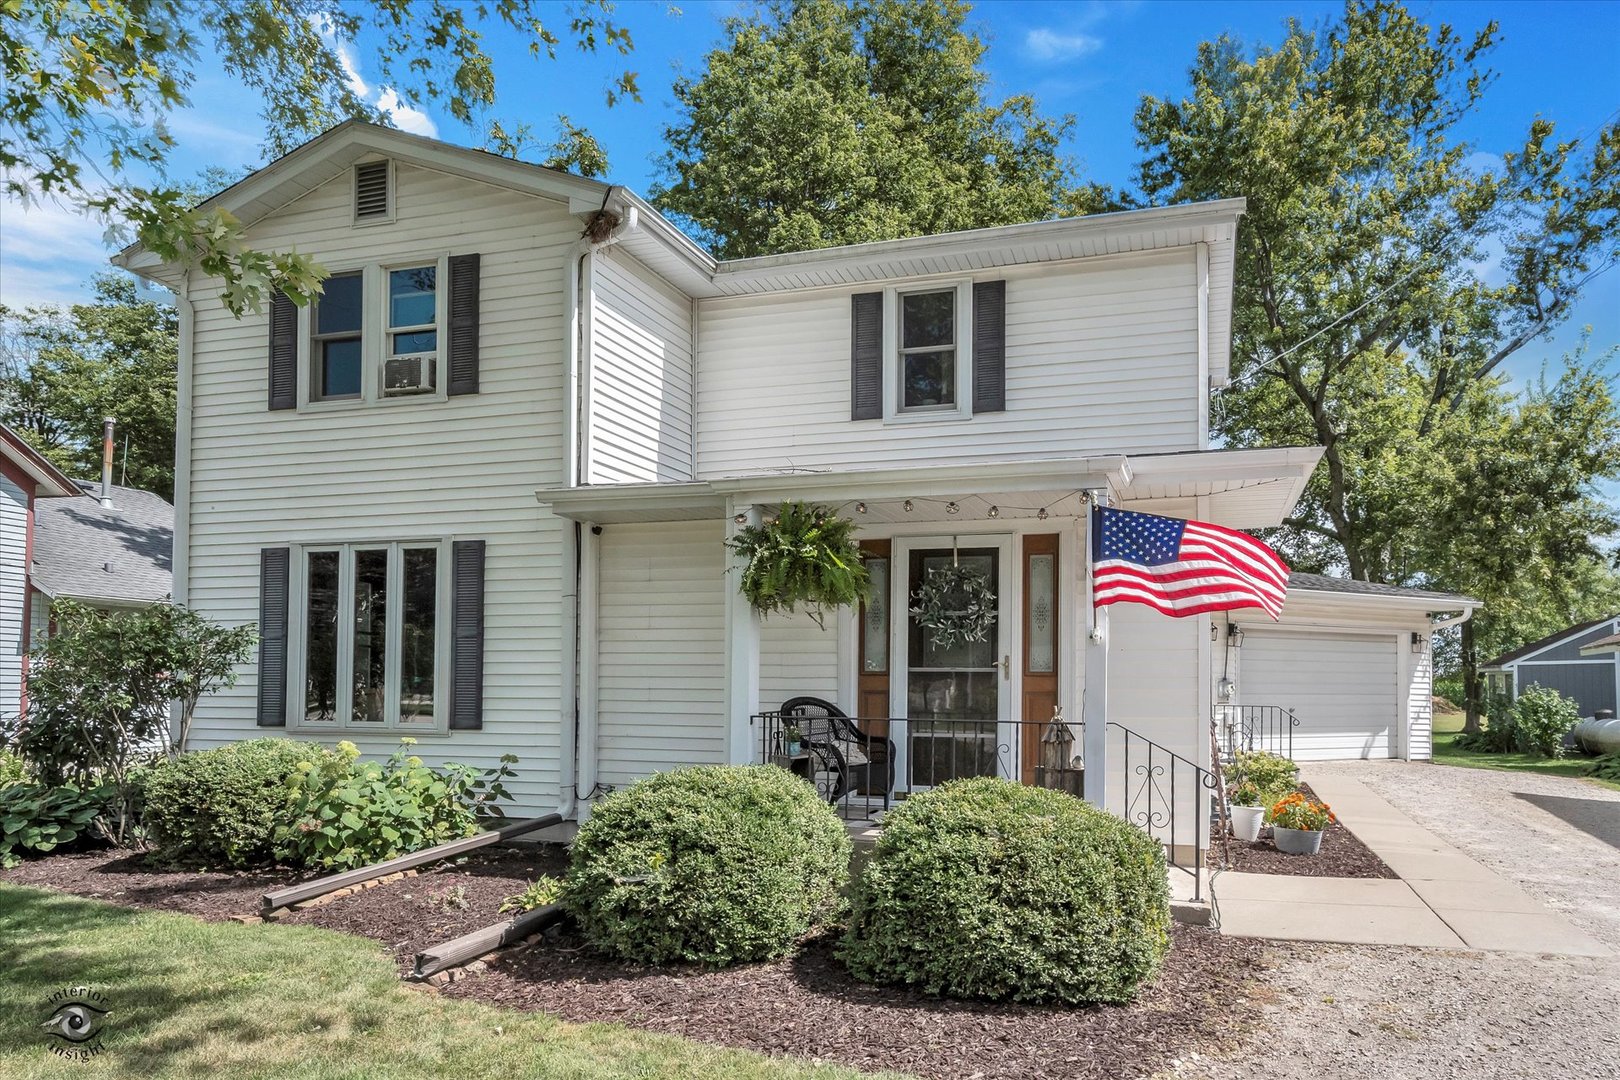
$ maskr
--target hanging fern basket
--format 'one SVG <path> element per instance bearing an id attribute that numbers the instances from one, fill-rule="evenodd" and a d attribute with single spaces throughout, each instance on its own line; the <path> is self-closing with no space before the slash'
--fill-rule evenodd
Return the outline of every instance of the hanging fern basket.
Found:
<path id="1" fill-rule="evenodd" d="M 959 563 L 930 570 L 922 584 L 913 592 L 910 612 L 918 626 L 926 629 L 935 648 L 946 649 L 962 644 L 984 642 L 997 617 L 997 599 L 986 575 L 978 569 Z"/>
<path id="2" fill-rule="evenodd" d="M 824 611 L 853 605 L 866 599 L 870 580 L 854 535 L 855 523 L 824 507 L 798 502 L 783 503 L 774 520 L 741 529 L 726 545 L 745 560 L 738 587 L 754 609 L 763 615 L 805 610 L 822 626 Z"/>

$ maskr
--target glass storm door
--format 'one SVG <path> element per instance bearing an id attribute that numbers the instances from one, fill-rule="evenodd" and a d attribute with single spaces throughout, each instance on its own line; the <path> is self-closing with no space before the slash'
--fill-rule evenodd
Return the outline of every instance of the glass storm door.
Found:
<path id="1" fill-rule="evenodd" d="M 899 783 L 909 776 L 911 789 L 925 789 L 953 779 L 977 776 L 1011 776 L 1017 749 L 1011 745 L 1014 725 L 1008 724 L 1011 680 L 1009 635 L 1011 623 L 1006 584 L 1011 579 L 1011 542 L 1002 538 L 970 538 L 954 549 L 935 540 L 899 540 L 894 564 L 897 589 L 896 610 L 907 612 L 896 646 L 904 683 L 893 690 L 896 698 L 904 693 L 905 734 L 896 740 L 907 762 Z M 925 604 L 921 598 L 954 571 L 979 586 L 940 593 L 936 586 L 933 599 Z M 971 628 L 966 634 L 936 627 L 939 612 Z M 919 607 L 936 613 L 932 616 L 920 612 Z"/>

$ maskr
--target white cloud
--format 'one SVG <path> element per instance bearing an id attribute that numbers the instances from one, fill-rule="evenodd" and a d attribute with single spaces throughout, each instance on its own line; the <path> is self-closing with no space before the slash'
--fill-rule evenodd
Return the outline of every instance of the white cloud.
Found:
<path id="1" fill-rule="evenodd" d="M 401 100 L 392 87 L 384 87 L 380 92 L 375 103 L 378 108 L 389 115 L 396 126 L 405 132 L 431 137 L 437 137 L 438 131 L 436 123 L 424 112 L 406 105 Z"/>
<path id="2" fill-rule="evenodd" d="M 17 308 L 41 304 L 62 304 L 82 301 L 90 295 L 88 284 L 93 275 L 113 270 L 108 261 L 113 249 L 106 236 L 106 224 L 53 201 L 25 204 L 9 193 L 0 196 L 0 303 Z"/>
<path id="3" fill-rule="evenodd" d="M 1024 51 L 1027 57 L 1038 62 L 1047 62 L 1076 59 L 1096 52 L 1102 48 L 1103 40 L 1095 35 L 1080 33 L 1065 33 L 1045 26 L 1027 31 L 1024 42 Z"/>

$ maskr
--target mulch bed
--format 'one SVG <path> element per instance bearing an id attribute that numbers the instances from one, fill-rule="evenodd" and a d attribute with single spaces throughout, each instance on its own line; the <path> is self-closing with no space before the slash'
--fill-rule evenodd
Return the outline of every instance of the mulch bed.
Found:
<path id="1" fill-rule="evenodd" d="M 371 938 L 382 943 L 394 956 L 402 971 L 409 971 L 416 952 L 512 917 L 514 913 L 499 913 L 502 900 L 516 894 L 543 873 L 561 877 L 567 866 L 566 850 L 553 844 L 477 851 L 460 860 L 422 869 L 416 876 L 384 884 L 317 906 L 283 914 L 275 921 L 286 924 L 315 926 Z"/>
<path id="2" fill-rule="evenodd" d="M 1243 1037 L 1249 984 L 1263 968 L 1264 945 L 1254 940 L 1222 937 L 1208 930 L 1176 925 L 1163 972 L 1134 1005 L 1071 1008 L 946 1001 L 903 988 L 873 987 L 854 981 L 833 956 L 831 937 L 814 938 L 789 960 L 719 970 L 643 968 L 598 956 L 566 932 L 497 958 L 484 973 L 449 984 L 444 993 L 505 1006 L 544 1011 L 577 1022 L 613 1022 L 714 1044 L 841 1063 L 863 1070 L 891 1069 L 926 1078 L 998 1078 L 1086 1080 L 1150 1075 L 1193 1051 L 1208 1053 Z"/>
<path id="3" fill-rule="evenodd" d="M 1249 843 L 1231 839 L 1232 869 L 1240 872 L 1294 876 L 1350 878 L 1378 878 L 1391 879 L 1399 877 L 1389 867 L 1343 824 L 1335 822 L 1324 833 L 1319 854 L 1315 856 L 1290 855 L 1279 851 L 1268 838 Z M 1315 801 L 1315 793 L 1303 783 L 1299 789 Z M 1217 847 L 1215 854 L 1218 859 L 1221 850 Z"/>
<path id="4" fill-rule="evenodd" d="M 24 860 L 20 866 L 0 872 L 0 882 L 48 888 L 131 907 L 192 915 L 211 921 L 225 921 L 234 916 L 258 913 L 262 894 L 299 879 L 302 875 L 290 870 L 229 872 L 179 871 L 150 867 L 146 855 L 121 849 L 106 849 Z"/>

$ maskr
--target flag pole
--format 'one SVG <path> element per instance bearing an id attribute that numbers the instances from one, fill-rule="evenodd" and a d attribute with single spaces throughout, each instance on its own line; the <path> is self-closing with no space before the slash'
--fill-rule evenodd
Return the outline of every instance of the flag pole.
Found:
<path id="1" fill-rule="evenodd" d="M 1096 606 L 1094 577 L 1100 513 L 1107 491 L 1098 489 L 1085 492 L 1090 507 L 1085 538 L 1085 619 L 1087 632 L 1084 656 L 1084 681 L 1082 714 L 1083 732 L 1084 795 L 1089 803 L 1104 809 L 1106 799 L 1108 742 L 1107 720 L 1108 682 L 1108 628 L 1107 609 Z"/>

